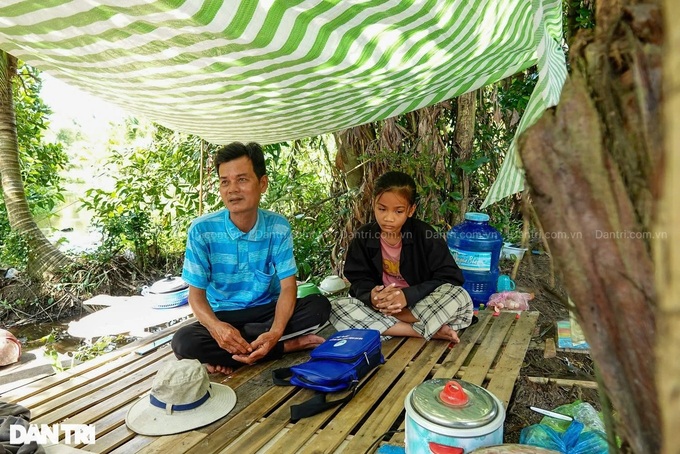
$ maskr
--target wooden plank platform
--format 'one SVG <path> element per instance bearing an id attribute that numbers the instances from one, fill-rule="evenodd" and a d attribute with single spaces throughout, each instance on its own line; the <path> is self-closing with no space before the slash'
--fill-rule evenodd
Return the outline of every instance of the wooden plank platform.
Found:
<path id="1" fill-rule="evenodd" d="M 128 430 L 124 422 L 126 412 L 135 401 L 149 391 L 156 372 L 165 361 L 175 361 L 168 343 L 143 354 L 145 346 L 166 338 L 179 327 L 174 326 L 144 341 L 80 365 L 68 371 L 45 378 L 10 391 L 1 397 L 2 401 L 20 404 L 32 410 L 32 422 L 42 424 L 66 423 L 95 425 L 96 444 L 70 447 L 88 452 L 103 453 L 240 453 L 361 453 L 376 450 L 384 434 L 403 427 L 405 397 L 412 388 L 430 378 L 459 378 L 487 388 L 507 406 L 538 316 L 538 312 L 525 312 L 517 319 L 515 313 L 501 313 L 499 317 L 485 311 L 479 314 L 479 322 L 462 332 L 461 343 L 452 348 L 447 342 L 396 338 L 383 343 L 383 353 L 387 361 L 363 380 L 356 395 L 349 403 L 294 423 L 290 423 L 290 406 L 313 396 L 312 391 L 290 387 L 277 387 L 272 384 L 271 371 L 307 360 L 308 352 L 290 354 L 278 361 L 244 367 L 229 377 L 219 374 L 212 375 L 211 380 L 229 385 L 236 391 L 237 406 L 224 418 L 208 426 L 181 434 L 159 437 L 140 436 Z M 389 439 L 390 443 L 403 443 L 403 435 L 398 434 Z M 53 447 L 48 452 L 62 452 Z"/>

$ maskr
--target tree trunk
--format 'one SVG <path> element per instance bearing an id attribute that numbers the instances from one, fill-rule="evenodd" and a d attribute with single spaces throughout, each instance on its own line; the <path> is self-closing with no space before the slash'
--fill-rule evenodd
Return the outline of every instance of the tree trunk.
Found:
<path id="1" fill-rule="evenodd" d="M 473 91 L 462 95 L 457 98 L 457 111 L 456 118 L 455 135 L 452 158 L 462 161 L 466 161 L 471 158 L 474 141 L 476 112 L 476 103 L 477 91 Z M 452 225 L 462 222 L 470 202 L 470 184 L 468 175 L 464 172 L 462 168 L 458 168 L 457 171 L 461 187 L 461 199 L 459 202 L 459 213 L 455 219 L 450 220 Z"/>
<path id="2" fill-rule="evenodd" d="M 656 291 L 649 241 L 652 215 L 657 194 L 655 181 L 661 166 L 660 96 L 662 17 L 658 4 L 650 3 L 622 6 L 624 2 L 597 2 L 595 33 L 582 31 L 570 48 L 571 75 L 565 84 L 559 104 L 521 137 L 519 147 L 535 206 L 559 268 L 563 273 L 567 289 L 601 375 L 606 392 L 619 416 L 618 430 L 637 454 L 658 453 L 661 445 L 659 404 L 655 379 Z"/>
<path id="3" fill-rule="evenodd" d="M 667 454 L 676 453 L 680 444 L 680 395 L 678 391 L 680 372 L 680 330 L 680 249 L 680 210 L 678 210 L 678 194 L 680 194 L 680 123 L 677 119 L 680 109 L 680 29 L 670 22 L 680 14 L 680 4 L 675 0 L 665 0 L 665 16 L 666 32 L 664 61 L 664 95 L 665 159 L 664 174 L 659 175 L 662 193 L 657 216 L 654 247 L 656 268 L 656 279 L 659 296 L 656 345 L 657 367 L 657 384 L 662 415 L 663 453 Z"/>
<path id="4" fill-rule="evenodd" d="M 30 249 L 27 270 L 32 277 L 43 279 L 54 273 L 66 264 L 71 261 L 48 241 L 33 219 L 27 202 L 21 177 L 14 107 L 12 95 L 12 79 L 16 74 L 16 59 L 10 55 L 0 51 L 0 164 L 0 171 L 4 201 L 7 209 L 10 226 L 13 230 L 21 234 L 26 240 Z"/>
<path id="5" fill-rule="evenodd" d="M 337 145 L 336 167 L 341 173 L 341 182 L 342 188 L 334 188 L 333 192 L 337 193 L 344 192 L 345 189 L 357 194 L 352 200 L 349 215 L 344 217 L 345 226 L 339 229 L 339 236 L 331 253 L 334 269 L 341 275 L 344 262 L 344 254 L 351 240 L 353 233 L 358 227 L 367 222 L 370 217 L 371 207 L 371 197 L 373 178 L 371 178 L 371 167 L 361 160 L 362 155 L 370 152 L 375 147 L 376 139 L 374 124 L 365 124 L 334 133 L 335 140 Z"/>
<path id="6" fill-rule="evenodd" d="M 370 146 L 371 142 L 375 140 L 375 135 L 372 124 L 359 126 L 334 133 L 338 151 L 336 158 L 336 167 L 344 173 L 346 185 L 348 189 L 359 189 L 363 181 L 364 171 L 361 165 L 360 155 Z"/>

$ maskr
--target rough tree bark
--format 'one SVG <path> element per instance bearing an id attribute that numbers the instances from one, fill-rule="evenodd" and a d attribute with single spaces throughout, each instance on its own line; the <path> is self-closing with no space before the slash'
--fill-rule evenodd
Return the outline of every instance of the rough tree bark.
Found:
<path id="1" fill-rule="evenodd" d="M 658 3 L 641 3 L 622 0 L 597 2 L 595 32 L 580 31 L 570 49 L 571 74 L 564 87 L 560 102 L 521 138 L 519 147 L 534 202 L 559 268 L 563 273 L 566 286 L 602 377 L 605 389 L 619 415 L 618 431 L 638 454 L 658 453 L 661 445 L 659 404 L 655 379 L 654 343 L 656 334 L 656 290 L 649 235 L 658 186 L 654 182 L 660 170 L 663 145 L 660 125 L 662 16 Z"/>
<path id="2" fill-rule="evenodd" d="M 677 117 L 680 109 L 680 29 L 670 22 L 680 15 L 680 3 L 675 0 L 666 0 L 664 13 L 666 28 L 664 63 L 664 94 L 665 158 L 664 175 L 660 176 L 662 196 L 658 206 L 654 248 L 659 301 L 657 322 L 656 355 L 659 360 L 657 364 L 657 384 L 662 415 L 662 425 L 663 441 L 662 452 L 666 454 L 677 453 L 680 446 L 680 382 L 680 362 L 676 359 L 680 357 L 680 255 L 680 211 L 678 207 L 678 194 L 680 194 L 680 122 Z"/>
<path id="3" fill-rule="evenodd" d="M 34 220 L 28 206 L 21 176 L 18 149 L 15 114 L 12 93 L 12 79 L 16 74 L 16 59 L 7 53 L 0 51 L 0 173 L 4 200 L 6 207 L 11 228 L 22 235 L 28 243 L 29 253 L 27 270 L 30 275 L 39 279 L 45 279 L 65 265 L 71 261 L 46 239 Z"/>
<path id="4" fill-rule="evenodd" d="M 457 98 L 457 106 L 455 134 L 452 159 L 458 159 L 462 161 L 466 161 L 470 159 L 474 143 L 477 91 L 473 91 L 462 95 Z M 451 220 L 451 224 L 455 225 L 462 221 L 469 205 L 470 201 L 470 190 L 469 177 L 460 167 L 457 171 L 461 187 L 461 194 L 462 198 L 459 202 L 459 212 L 456 219 Z"/>
<path id="5" fill-rule="evenodd" d="M 364 169 L 359 165 L 361 164 L 360 155 L 366 151 L 375 139 L 375 134 L 373 125 L 362 125 L 334 133 L 338 151 L 336 158 L 336 167 L 345 174 L 345 180 L 346 184 L 349 189 L 357 189 L 361 186 L 364 174 Z"/>
<path id="6" fill-rule="evenodd" d="M 439 187 L 419 194 L 419 206 L 417 216 L 428 220 L 434 225 L 441 225 L 446 221 L 441 212 L 442 190 L 449 191 L 451 182 L 446 165 L 449 153 L 442 136 L 440 125 L 440 120 L 451 103 L 443 102 L 434 105 L 422 108 L 414 112 L 416 122 L 414 134 L 415 147 L 414 154 L 420 157 L 421 171 L 411 176 L 424 187 L 428 187 L 428 182 L 435 182 Z"/>
<path id="7" fill-rule="evenodd" d="M 335 161 L 336 167 L 341 173 L 340 185 L 345 187 L 336 187 L 332 189 L 337 194 L 346 190 L 355 191 L 358 195 L 351 202 L 351 214 L 345 218 L 345 226 L 339 230 L 339 236 L 331 253 L 334 268 L 338 274 L 342 274 L 344 259 L 344 254 L 351 240 L 351 235 L 359 226 L 368 221 L 370 206 L 370 191 L 372 191 L 372 179 L 368 178 L 368 189 L 365 175 L 369 174 L 370 170 L 366 168 L 365 164 L 361 159 L 361 155 L 366 153 L 374 147 L 377 140 L 374 124 L 365 124 L 334 133 L 336 144 L 338 149 Z"/>

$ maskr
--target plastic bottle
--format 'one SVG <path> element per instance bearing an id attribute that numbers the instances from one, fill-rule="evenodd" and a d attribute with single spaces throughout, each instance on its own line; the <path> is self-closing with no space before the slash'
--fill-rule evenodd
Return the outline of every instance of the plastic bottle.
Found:
<path id="1" fill-rule="evenodd" d="M 465 214 L 465 221 L 453 227 L 447 234 L 447 240 L 449 248 L 456 262 L 461 269 L 465 280 L 463 287 L 468 291 L 476 309 L 481 304 L 486 304 L 489 298 L 496 291 L 496 284 L 499 274 L 498 264 L 503 242 L 500 232 L 493 227 L 489 225 L 489 216 L 483 213 L 470 212 Z"/>
<path id="2" fill-rule="evenodd" d="M 603 423 L 597 412 L 591 404 L 587 402 L 582 402 L 573 407 L 573 418 L 584 424 L 586 430 L 596 430 L 603 433 L 606 431 Z"/>

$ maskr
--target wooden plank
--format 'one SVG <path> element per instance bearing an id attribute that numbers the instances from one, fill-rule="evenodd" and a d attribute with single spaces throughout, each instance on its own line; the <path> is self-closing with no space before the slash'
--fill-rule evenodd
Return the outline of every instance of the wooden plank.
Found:
<path id="1" fill-rule="evenodd" d="M 196 444 L 208 435 L 195 431 L 190 431 L 180 434 L 168 436 L 164 436 L 157 438 L 150 444 L 138 451 L 127 451 L 128 453 L 135 452 L 138 454 L 156 454 L 179 453 L 183 452 Z"/>
<path id="2" fill-rule="evenodd" d="M 97 436 L 103 435 L 117 428 L 121 425 L 125 424 L 125 417 L 129 408 L 137 401 L 134 401 L 124 406 L 119 408 L 105 416 L 93 422 Z"/>
<path id="3" fill-rule="evenodd" d="M 444 361 L 434 374 L 434 378 L 451 378 L 457 373 L 459 369 L 468 357 L 475 346 L 478 340 L 493 317 L 491 315 L 490 311 L 481 311 L 478 316 L 479 322 L 467 328 L 460 337 L 460 342 L 453 348 Z"/>
<path id="4" fill-rule="evenodd" d="M 486 389 L 501 400 L 506 408 L 510 400 L 515 382 L 517 378 L 531 338 L 533 329 L 538 319 L 538 312 L 524 312 L 516 323 L 510 339 L 502 355 L 495 366 L 495 372 Z M 465 376 L 467 380 L 467 371 Z"/>
<path id="5" fill-rule="evenodd" d="M 577 386 L 592 389 L 598 389 L 599 387 L 596 381 L 580 380 L 563 379 L 559 378 L 537 377 L 530 376 L 526 378 L 533 383 L 546 384 L 555 384 L 562 387 L 572 388 L 573 386 Z"/>
<path id="6" fill-rule="evenodd" d="M 428 341 L 418 357 L 380 403 L 346 446 L 345 452 L 350 453 L 366 452 L 369 447 L 373 445 L 377 438 L 390 429 L 404 410 L 403 403 L 408 393 L 428 376 L 432 368 L 437 362 L 448 346 L 448 342 L 442 341 Z"/>
<path id="7" fill-rule="evenodd" d="M 302 389 L 283 405 L 276 409 L 272 414 L 268 416 L 262 421 L 255 424 L 245 437 L 241 436 L 222 450 L 226 452 L 232 452 L 242 454 L 254 454 L 262 447 L 266 445 L 271 439 L 286 427 L 290 420 L 290 406 L 303 403 L 311 398 L 315 395 L 314 391 L 307 389 Z"/>
<path id="8" fill-rule="evenodd" d="M 56 409 L 61 408 L 85 395 L 90 395 L 109 386 L 114 385 L 120 380 L 133 374 L 158 361 L 170 356 L 170 349 L 164 349 L 148 355 L 143 361 L 137 361 L 121 367 L 112 363 L 104 365 L 97 370 L 88 372 L 56 386 L 49 392 L 21 402 L 21 404 L 31 409 L 33 419 L 39 418 Z"/>
<path id="9" fill-rule="evenodd" d="M 555 358 L 557 354 L 556 347 L 554 339 L 550 338 L 548 338 L 545 343 L 544 354 L 543 356 L 545 360 L 546 359 Z"/>
<path id="10" fill-rule="evenodd" d="M 488 332 L 479 346 L 478 350 L 472 358 L 463 378 L 466 381 L 477 385 L 482 386 L 485 377 L 500 349 L 507 333 L 515 320 L 515 314 L 506 312 L 495 317 L 491 326 Z"/>
<path id="11" fill-rule="evenodd" d="M 448 378 L 453 377 L 462 378 L 470 366 L 462 366 L 472 346 L 478 339 L 484 328 L 486 323 L 492 320 L 489 312 L 486 312 L 485 319 L 480 318 L 477 331 L 467 330 L 461 335 L 461 343 L 457 345 L 441 366 L 435 367 L 434 378 Z M 507 346 L 502 358 L 508 355 L 508 361 L 517 366 L 515 371 L 502 371 L 512 375 L 506 378 L 508 382 L 512 377 L 512 386 L 518 376 L 519 372 L 533 328 L 539 313 L 534 313 L 525 318 L 534 323 L 525 323 L 521 327 L 518 323 L 504 338 L 508 338 L 508 346 L 512 345 L 509 351 Z M 404 432 L 399 432 L 390 438 L 389 443 L 403 446 L 404 440 Z M 506 395 L 509 400 L 510 395 L 507 394 L 507 390 L 498 390 L 499 397 L 503 402 Z M 491 379 L 496 371 L 490 368 L 482 381 Z M 528 337 L 525 346 L 519 335 Z M 460 353 L 454 350 L 462 346 L 464 350 Z M 513 389 L 511 385 L 509 391 L 511 395 Z M 399 429 L 405 428 L 403 422 Z M 451 371 L 455 371 L 454 375 L 449 375 Z M 488 335 L 495 335 L 490 331 Z M 518 361 L 517 356 L 521 356 Z"/>
<path id="12" fill-rule="evenodd" d="M 278 454 L 295 453 L 319 430 L 321 426 L 330 420 L 336 415 L 335 410 L 339 410 L 337 408 L 332 411 L 326 411 L 316 415 L 301 420 L 292 425 L 282 437 L 270 446 L 266 451 Z"/>
<path id="13" fill-rule="evenodd" d="M 136 453 L 145 448 L 154 442 L 159 438 L 157 437 L 145 436 L 137 434 L 138 435 L 110 451 L 110 454 L 127 454 Z"/>
<path id="14" fill-rule="evenodd" d="M 233 441 L 266 414 L 279 405 L 297 390 L 293 387 L 272 387 L 258 399 L 248 406 L 237 413 L 225 424 L 221 424 L 198 443 L 187 450 L 188 453 L 201 454 L 217 453 L 225 446 Z M 203 429 L 199 430 L 205 433 Z"/>
<path id="15" fill-rule="evenodd" d="M 30 385 L 16 389 L 11 392 L 6 393 L 3 397 L 5 401 L 13 403 L 20 403 L 32 397 L 37 396 L 40 401 L 44 400 L 43 395 L 45 392 L 49 393 L 51 389 L 55 388 L 56 386 L 67 382 L 74 377 L 78 376 L 83 373 L 95 370 L 103 364 L 115 360 L 128 354 L 128 352 L 105 358 L 108 354 L 85 362 L 63 372 L 57 373 Z"/>
<path id="16" fill-rule="evenodd" d="M 168 359 L 164 359 L 154 363 L 117 381 L 99 392 L 87 395 L 81 395 L 80 398 L 41 417 L 36 419 L 35 423 L 51 424 L 58 422 L 65 422 L 75 424 L 88 424 L 126 404 L 136 399 L 142 394 L 150 390 L 154 374 Z"/>
<path id="17" fill-rule="evenodd" d="M 116 388 L 110 387 L 106 389 L 112 389 L 112 393 L 107 396 L 100 396 L 100 400 L 95 404 L 80 408 L 78 412 L 64 420 L 64 423 L 75 424 L 90 424 L 128 403 L 134 402 L 151 389 L 152 383 L 156 372 L 162 365 L 165 361 L 159 361 L 148 368 L 131 375 L 120 381 L 120 385 L 116 384 Z"/>
<path id="18" fill-rule="evenodd" d="M 217 373 L 210 376 L 211 381 L 229 386 L 233 388 L 236 388 L 249 381 L 252 380 L 266 372 L 272 370 L 272 362 L 265 362 L 263 363 L 257 363 L 253 365 L 248 365 L 237 369 L 234 373 L 227 375 Z"/>
<path id="19" fill-rule="evenodd" d="M 3 396 L 3 401 L 14 403 L 27 400 L 30 397 L 45 392 L 50 392 L 52 388 L 73 378 L 87 372 L 92 371 L 112 361 L 119 360 L 120 364 L 133 362 L 139 359 L 136 355 L 131 355 L 132 352 L 140 347 L 163 337 L 185 325 L 193 322 L 195 320 L 187 320 L 167 328 L 147 337 L 131 343 L 119 349 L 93 359 L 84 362 L 63 372 L 51 376 L 29 386 L 23 387 Z"/>
<path id="20" fill-rule="evenodd" d="M 18 380 L 13 381 L 0 386 L 0 396 L 3 396 L 19 389 L 29 384 L 34 383 L 45 378 L 55 375 L 55 372 L 50 372 L 48 373 L 44 373 Z M 3 399 L 4 402 L 4 396 Z"/>
<path id="21" fill-rule="evenodd" d="M 87 453 L 87 451 L 70 446 L 61 444 L 55 444 L 43 446 L 44 450 L 45 450 L 45 454 L 80 454 Z"/>
<path id="22" fill-rule="evenodd" d="M 100 453 L 108 453 L 117 447 L 121 446 L 128 440 L 134 437 L 135 433 L 129 430 L 126 425 L 123 424 L 112 431 L 100 437 L 97 436 L 95 444 L 83 446 L 81 449 L 89 452 Z"/>
<path id="23" fill-rule="evenodd" d="M 583 349 L 563 348 L 557 348 L 558 353 L 559 352 L 574 353 L 586 355 L 590 355 L 590 349 Z"/>

